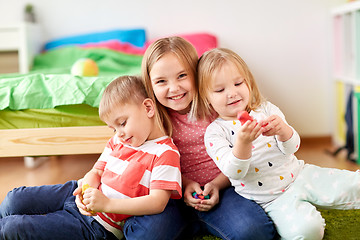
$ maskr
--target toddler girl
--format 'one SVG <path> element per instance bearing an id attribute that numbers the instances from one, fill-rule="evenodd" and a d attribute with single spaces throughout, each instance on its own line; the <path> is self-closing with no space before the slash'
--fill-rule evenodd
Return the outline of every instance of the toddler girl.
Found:
<path id="1" fill-rule="evenodd" d="M 298 160 L 294 154 L 300 147 L 300 138 L 298 134 L 286 121 L 284 115 L 279 108 L 269 102 L 264 100 L 259 91 L 253 76 L 246 64 L 236 53 L 227 49 L 214 49 L 205 53 L 201 58 L 198 65 L 200 95 L 205 106 L 213 108 L 219 115 L 217 119 L 208 126 L 205 135 L 205 145 L 208 153 L 224 174 L 228 176 L 237 193 L 260 204 L 273 220 L 278 232 L 283 239 L 322 239 L 324 232 L 325 221 L 315 207 L 321 207 L 329 209 L 356 209 L 360 207 L 360 173 L 336 169 L 322 168 L 314 165 L 306 164 L 302 160 Z M 237 119 L 237 114 L 241 111 L 247 111 L 252 118 L 243 124 Z"/>

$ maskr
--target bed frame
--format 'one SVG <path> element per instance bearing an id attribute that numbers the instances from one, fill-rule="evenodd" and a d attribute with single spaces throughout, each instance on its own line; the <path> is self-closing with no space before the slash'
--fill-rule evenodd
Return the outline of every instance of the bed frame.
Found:
<path id="1" fill-rule="evenodd" d="M 0 130 L 0 157 L 44 156 L 66 155 L 81 154 L 96 154 L 102 152 L 107 142 L 114 134 L 112 130 L 106 126 L 90 126 L 88 127 L 70 127 L 48 128 L 16 129 Z"/>
<path id="2" fill-rule="evenodd" d="M 62 155 L 85 154 L 96 154 L 102 152 L 107 142 L 114 134 L 106 125 L 105 126 L 73 127 L 51 128 L 16 129 L 0 130 L 0 159 L 3 157 L 50 156 Z M 26 31 L 27 27 L 22 27 L 23 31 L 29 34 L 20 34 L 25 47 L 21 48 L 23 53 L 29 60 L 39 53 L 42 45 L 41 34 L 36 34 L 42 30 L 39 28 L 35 35 L 33 30 Z M 202 33 L 197 34 L 181 35 L 191 42 L 197 39 L 195 47 L 199 53 L 206 50 L 217 46 L 217 41 L 216 37 L 210 34 Z M 31 27 L 28 22 L 23 25 Z M 31 61 L 25 63 L 27 68 Z M 12 39 L 17 39 L 14 35 Z M 24 71 L 27 72 L 28 68 Z M 9 44 L 13 41 L 11 40 Z"/>
<path id="3" fill-rule="evenodd" d="M 0 129 L 0 157 L 10 157 L 43 156 L 70 155 L 77 154 L 96 154 L 102 152 L 107 142 L 114 133 L 106 126 L 90 126 L 88 127 L 72 127 L 50 128 L 14 129 Z M 4 50 L 19 50 L 19 58 L 20 72 L 27 73 L 30 67 L 33 57 L 40 52 L 42 46 L 41 35 L 41 31 L 37 25 L 30 23 L 23 23 L 18 26 L 5 28 L 7 34 L 11 35 L 7 38 L 2 39 L 1 44 L 7 46 L 12 46 Z M 13 46 L 17 39 L 20 39 L 20 45 Z"/>

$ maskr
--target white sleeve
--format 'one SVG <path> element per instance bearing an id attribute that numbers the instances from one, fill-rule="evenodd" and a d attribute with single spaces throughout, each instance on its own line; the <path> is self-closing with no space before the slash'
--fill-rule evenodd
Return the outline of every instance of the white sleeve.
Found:
<path id="1" fill-rule="evenodd" d="M 208 127 L 205 133 L 204 141 L 208 155 L 213 159 L 217 166 L 222 172 L 226 176 L 232 179 L 240 179 L 244 177 L 247 173 L 249 168 L 250 163 L 250 159 L 246 159 L 242 160 L 234 156 L 232 152 L 232 144 L 225 128 L 213 121 Z"/>

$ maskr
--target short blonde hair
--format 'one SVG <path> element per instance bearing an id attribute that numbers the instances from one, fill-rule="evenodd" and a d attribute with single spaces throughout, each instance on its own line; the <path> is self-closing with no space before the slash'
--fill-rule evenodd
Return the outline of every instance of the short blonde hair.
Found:
<path id="1" fill-rule="evenodd" d="M 158 121 L 164 122 L 164 125 L 171 128 L 170 137 L 172 133 L 171 120 L 167 112 L 166 107 L 159 103 L 154 94 L 154 93 L 150 77 L 150 73 L 152 69 L 154 64 L 162 57 L 166 54 L 171 53 L 178 57 L 179 61 L 181 62 L 188 72 L 193 78 L 195 82 L 194 91 L 195 95 L 191 106 L 190 115 L 200 118 L 204 116 L 202 107 L 196 104 L 198 96 L 197 66 L 198 60 L 198 55 L 196 50 L 193 45 L 184 39 L 177 36 L 173 36 L 159 39 L 151 44 L 147 49 L 144 55 L 142 62 L 142 75 L 145 87 L 150 98 L 154 100 L 158 107 L 159 111 L 163 112 L 162 117 L 164 119 L 158 119 Z"/>
<path id="2" fill-rule="evenodd" d="M 102 121 L 107 120 L 111 112 L 114 108 L 116 106 L 132 103 L 141 105 L 143 101 L 147 98 L 149 98 L 142 80 L 140 76 L 121 76 L 113 80 L 106 88 L 103 93 L 99 106 L 99 116 Z M 164 133 L 168 132 L 168 129 L 165 129 L 162 123 L 156 122 L 160 128 Z M 156 118 L 159 118 L 159 113 L 155 108 L 155 114 Z"/>
<path id="3" fill-rule="evenodd" d="M 244 60 L 237 54 L 230 49 L 222 48 L 215 48 L 204 53 L 199 60 L 198 69 L 199 89 L 200 99 L 203 103 L 207 110 L 206 113 L 207 116 L 211 116 L 213 110 L 208 100 L 208 94 L 212 85 L 211 82 L 213 79 L 214 72 L 222 67 L 226 63 L 232 62 L 237 68 L 243 77 L 246 84 L 249 89 L 250 95 L 250 99 L 248 104 L 245 110 L 248 111 L 254 110 L 260 106 L 264 99 L 259 90 L 255 80 L 250 70 Z"/>
<path id="4" fill-rule="evenodd" d="M 110 113 L 114 108 L 115 106 L 122 105 L 130 103 L 140 104 L 148 97 L 142 82 L 141 78 L 136 76 L 120 76 L 112 81 L 105 89 L 102 96 L 99 106 L 99 115 L 101 120 L 107 119 Z"/>

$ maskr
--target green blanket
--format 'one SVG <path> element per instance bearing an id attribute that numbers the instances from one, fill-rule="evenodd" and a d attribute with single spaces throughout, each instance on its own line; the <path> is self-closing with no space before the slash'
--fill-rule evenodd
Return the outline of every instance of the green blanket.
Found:
<path id="1" fill-rule="evenodd" d="M 12 129 L 35 128 L 69 127 L 80 126 L 98 126 L 106 124 L 99 119 L 98 108 L 92 107 L 88 105 L 84 104 L 78 105 L 68 105 L 58 106 L 54 108 L 50 109 L 36 109 L 12 110 L 6 109 L 0 111 L 0 129 Z"/>
<path id="2" fill-rule="evenodd" d="M 74 47 L 66 47 L 55 49 L 39 55 L 35 57 L 32 72 L 42 73 L 61 74 L 65 73 L 70 74 L 70 69 L 74 62 L 81 58 L 89 58 L 95 61 L 98 66 L 100 76 L 109 75 L 140 74 L 142 56 L 127 54 L 112 50 L 103 48 L 86 48 Z"/>
<path id="3" fill-rule="evenodd" d="M 93 48 L 89 49 L 85 49 L 77 47 L 63 47 L 65 48 L 56 49 L 37 56 L 34 61 L 34 65 L 32 71 L 28 74 L 9 74 L 0 76 L 0 110 L 7 109 L 13 110 L 30 109 L 49 109 L 64 105 L 85 104 L 94 107 L 98 107 L 101 96 L 104 89 L 115 77 L 122 75 L 129 75 L 140 74 L 141 66 L 142 56 L 125 54 L 113 50 Z M 99 70 L 99 76 L 95 77 L 84 77 L 74 76 L 70 74 L 70 70 L 73 63 L 80 58 L 91 58 L 98 64 Z"/>

